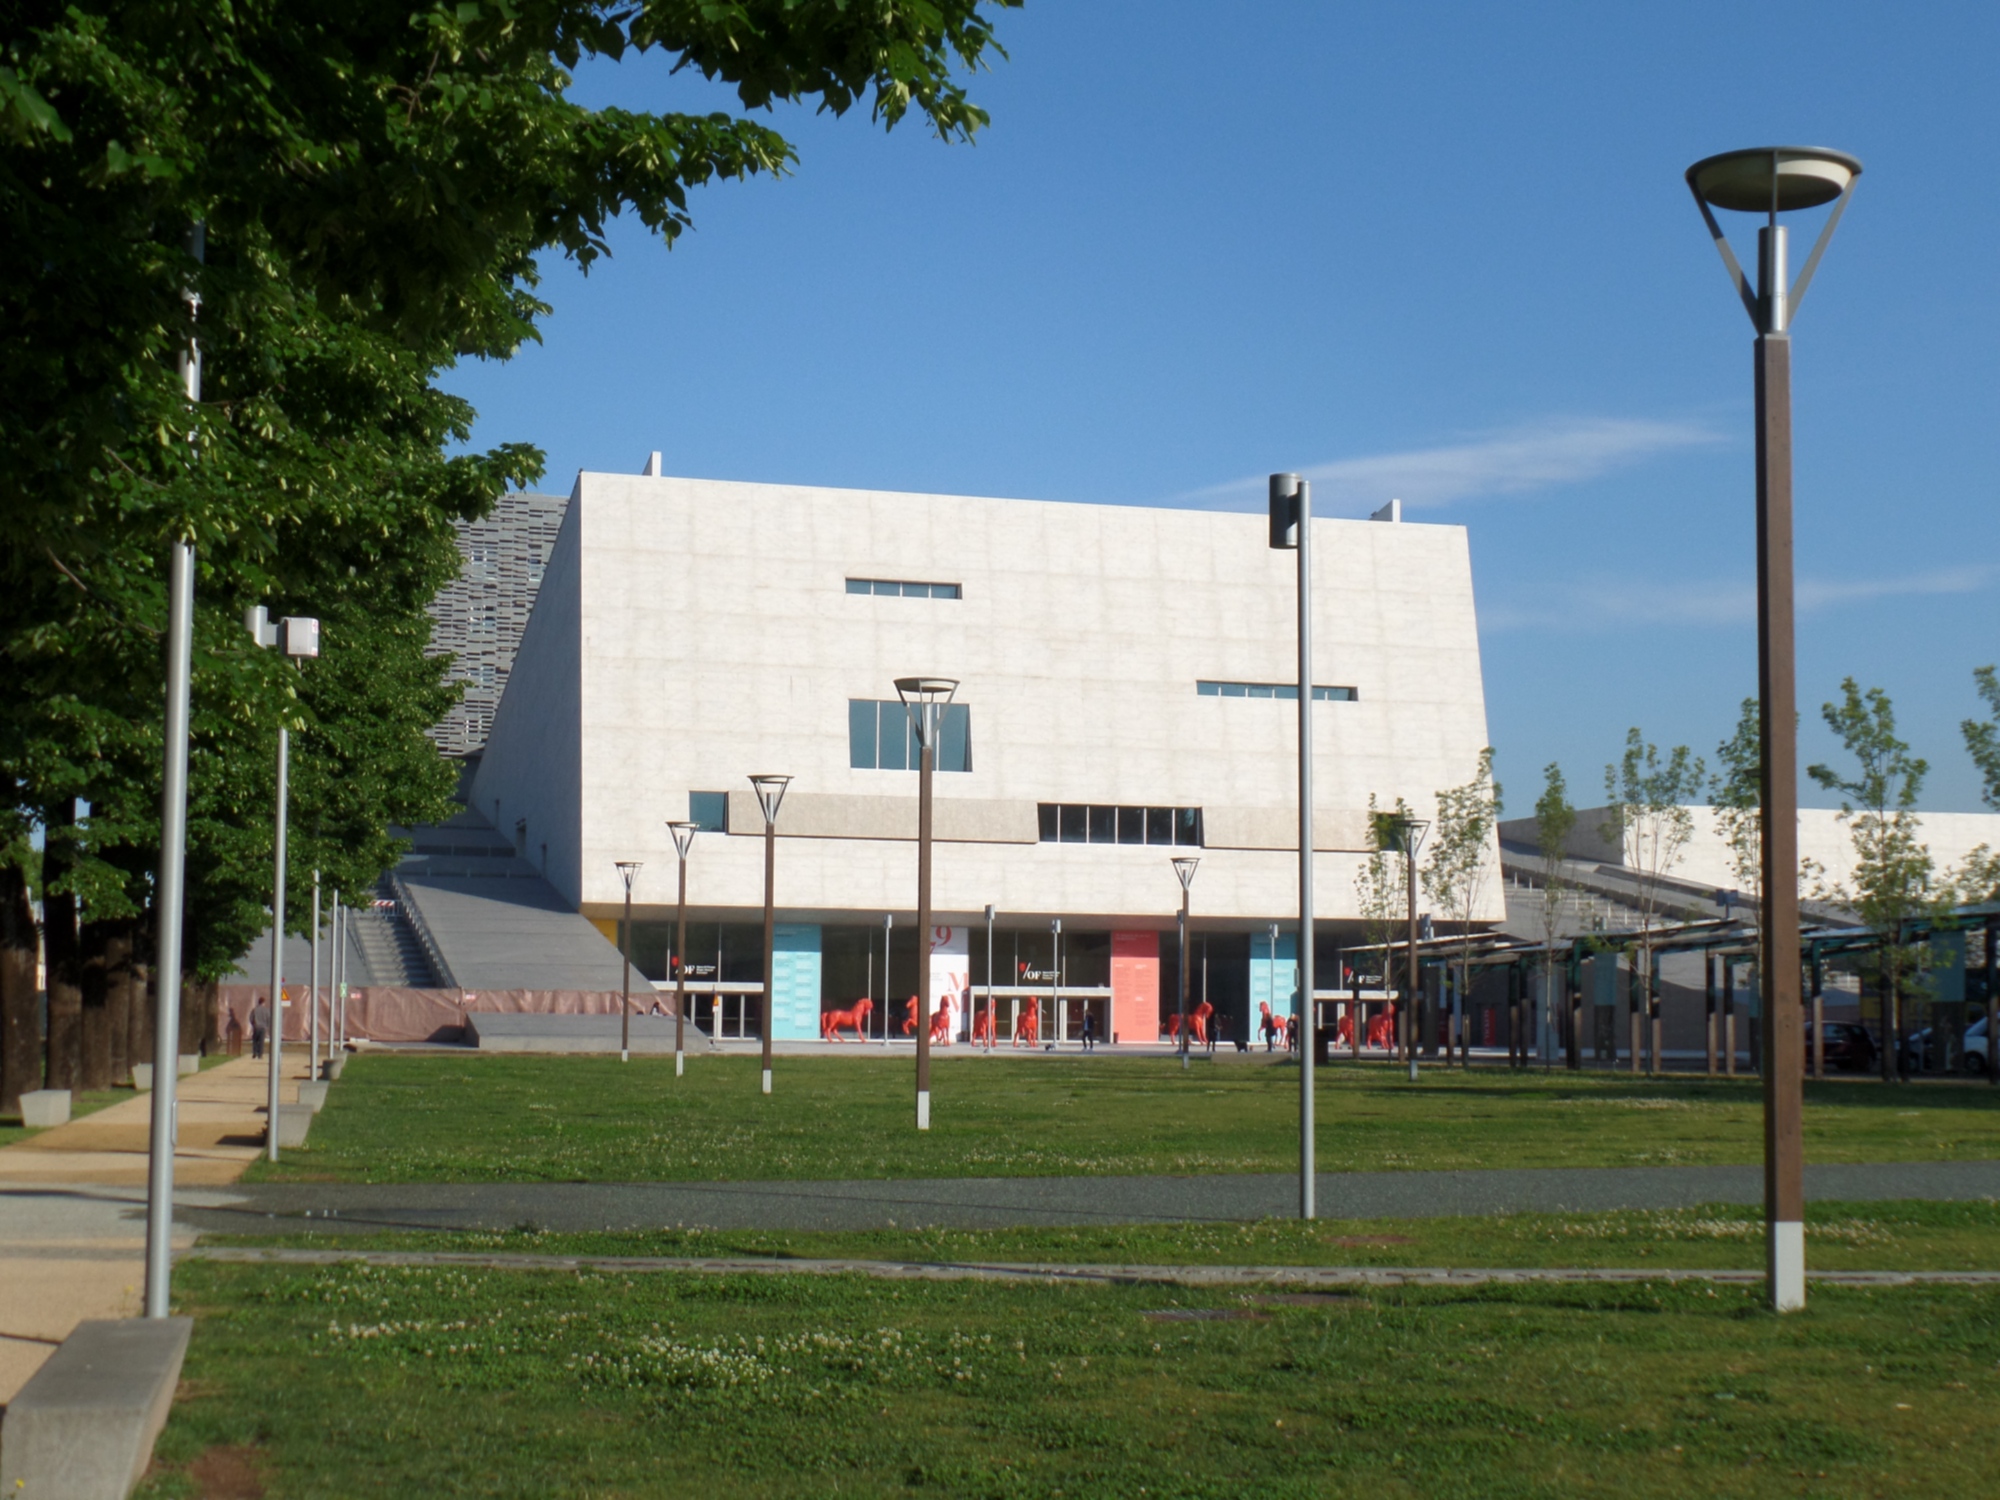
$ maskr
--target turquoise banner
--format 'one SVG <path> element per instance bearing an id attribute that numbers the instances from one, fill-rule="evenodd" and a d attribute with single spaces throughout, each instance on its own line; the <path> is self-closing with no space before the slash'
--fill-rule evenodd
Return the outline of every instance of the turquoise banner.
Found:
<path id="1" fill-rule="evenodd" d="M 774 931 L 773 991 L 773 1017 L 772 1036 L 774 1040 L 810 1040 L 819 1038 L 822 972 L 821 929 L 817 924 L 776 924 Z"/>

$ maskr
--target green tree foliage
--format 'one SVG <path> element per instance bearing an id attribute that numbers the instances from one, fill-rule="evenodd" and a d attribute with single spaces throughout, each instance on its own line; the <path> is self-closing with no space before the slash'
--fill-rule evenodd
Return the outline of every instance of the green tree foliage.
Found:
<path id="1" fill-rule="evenodd" d="M 1497 870 L 1492 854 L 1501 808 L 1501 788 L 1492 776 L 1493 748 L 1485 747 L 1479 754 L 1474 775 L 1466 784 L 1438 791 L 1436 821 L 1430 856 L 1421 876 L 1426 890 L 1436 903 L 1440 916 L 1458 925 L 1459 953 L 1457 984 L 1461 1007 L 1470 1002 L 1470 958 L 1476 933 L 1473 924 L 1488 880 Z"/>
<path id="2" fill-rule="evenodd" d="M 1886 693 L 1877 687 L 1862 691 L 1852 677 L 1843 680 L 1841 700 L 1823 705 L 1822 715 L 1854 762 L 1846 773 L 1823 764 L 1810 765 L 1808 775 L 1821 786 L 1842 796 L 1841 819 L 1849 825 L 1856 858 L 1851 882 L 1828 887 L 1825 896 L 1848 907 L 1882 940 L 1875 965 L 1883 986 L 1885 1031 L 1895 1033 L 1898 1005 L 1922 957 L 1922 945 L 1903 941 L 1909 923 L 1938 915 L 1950 904 L 1950 890 L 1938 881 L 1933 857 L 1921 837 L 1921 821 L 1915 809 L 1929 766 L 1897 736 L 1894 709 Z M 1897 1066 L 1896 1048 L 1885 1044 L 1882 1054 L 1885 1076 Z"/>
<path id="3" fill-rule="evenodd" d="M 1577 812 L 1568 797 L 1566 781 L 1558 763 L 1550 763 L 1544 769 L 1544 787 L 1535 805 L 1535 812 L 1542 887 L 1538 909 L 1544 944 L 1544 1001 L 1553 1008 L 1557 991 L 1555 979 L 1555 949 L 1560 935 L 1562 904 L 1569 885 L 1564 877 L 1565 851 L 1577 821 Z"/>
<path id="4" fill-rule="evenodd" d="M 1729 851 L 1730 864 L 1740 890 L 1752 904 L 1753 919 L 1761 924 L 1762 860 L 1761 705 L 1755 697 L 1742 699 L 1738 723 L 1730 737 L 1717 747 L 1718 770 L 1711 783 L 1709 793 L 1717 822 Z"/>
<path id="5" fill-rule="evenodd" d="M 1380 810 L 1376 794 L 1369 794 L 1370 854 L 1356 875 L 1355 887 L 1368 945 L 1380 950 L 1385 986 L 1391 971 L 1390 944 L 1395 940 L 1406 905 L 1406 886 L 1403 872 L 1391 855 L 1404 847 L 1397 820 L 1408 816 L 1408 808 L 1400 797 L 1393 813 Z"/>
<path id="6" fill-rule="evenodd" d="M 1990 665 L 1974 670 L 1975 688 L 1989 711 L 1986 720 L 1969 719 L 1962 721 L 1961 728 L 1968 751 L 1982 776 L 1982 798 L 1990 808 L 2000 811 L 2000 678 L 1996 678 L 1996 666 Z"/>
<path id="7" fill-rule="evenodd" d="M 504 358 L 537 333 L 537 256 L 557 252 L 588 268 L 615 213 L 631 212 L 669 243 L 689 222 L 690 188 L 788 167 L 794 152 L 769 124 L 743 116 L 587 108 L 570 96 L 579 63 L 654 50 L 733 88 L 747 112 L 799 101 L 841 114 L 862 105 L 886 128 L 914 115 L 944 139 L 968 139 L 986 120 L 955 77 L 997 51 L 986 12 L 1016 0 L 691 0 L 225 4 L 222 0 L 34 0 L 12 7 L 0 53 L 0 410 L 0 819 L 0 845 L 79 798 L 89 803 L 62 864 L 62 888 L 96 918 L 138 913 L 148 898 L 157 842 L 166 550 L 182 538 L 198 553 L 188 967 L 218 974 L 263 924 L 276 725 L 294 727 L 294 914 L 315 864 L 351 894 L 364 892 L 396 853 L 383 827 L 439 814 L 451 779 L 421 733 L 450 704 L 440 662 L 425 659 L 424 604 L 458 566 L 451 525 L 540 474 L 540 454 L 520 445 L 462 452 L 474 414 L 435 383 L 459 358 Z M 240 611 L 257 603 L 325 621 L 324 657 L 298 668 L 249 643 Z M 203 400 L 190 408 L 175 363 L 199 331 Z"/>
<path id="8" fill-rule="evenodd" d="M 1706 765 L 1685 746 L 1675 746 L 1664 756 L 1632 726 L 1620 762 L 1606 766 L 1605 785 L 1612 816 L 1600 829 L 1601 837 L 1618 844 L 1636 883 L 1639 932 L 1630 952 L 1639 974 L 1645 1015 L 1656 1016 L 1656 980 L 1653 947 L 1655 930 L 1664 914 L 1662 897 L 1665 880 L 1679 863 L 1694 833 L 1691 806 L 1701 795 L 1707 780 Z M 1637 1069 L 1636 1040 L 1633 1067 Z"/>

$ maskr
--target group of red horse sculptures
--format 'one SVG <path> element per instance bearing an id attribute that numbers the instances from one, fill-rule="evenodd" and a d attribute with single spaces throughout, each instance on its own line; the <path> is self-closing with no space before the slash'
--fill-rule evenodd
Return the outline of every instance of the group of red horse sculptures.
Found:
<path id="1" fill-rule="evenodd" d="M 874 1002 L 866 997 L 850 1008 L 825 1011 L 822 1017 L 822 1041 L 842 1042 L 841 1031 L 851 1029 L 857 1042 L 865 1041 Z M 1016 1019 L 1011 1046 L 1034 1048 L 1040 1044 L 1040 1001 L 1029 1000 Z M 1365 1046 L 1386 1050 L 1393 1046 L 1395 1034 L 1395 1008 L 1392 1003 L 1366 1023 Z M 1209 1027 L 1215 1008 L 1205 1000 L 1188 1012 L 1187 1022 L 1190 1044 L 1204 1048 L 1214 1046 Z M 1288 1048 L 1293 1044 L 1293 1017 L 1273 1013 L 1268 1003 L 1260 1003 L 1260 1023 L 1279 1045 Z M 971 1044 L 992 1047 L 996 1042 L 994 1002 L 989 1000 L 986 1008 L 973 1011 Z M 952 1010 L 949 1002 L 942 1002 L 930 1019 L 929 1042 L 937 1046 L 950 1046 Z M 909 997 L 900 1031 L 905 1037 L 915 1034 L 918 1024 L 919 998 Z M 1353 1018 L 1346 1014 L 1337 1024 L 1336 1045 L 1347 1048 L 1353 1045 Z M 1167 1017 L 1165 1032 L 1169 1042 L 1179 1040 L 1181 1017 L 1177 1014 Z"/>

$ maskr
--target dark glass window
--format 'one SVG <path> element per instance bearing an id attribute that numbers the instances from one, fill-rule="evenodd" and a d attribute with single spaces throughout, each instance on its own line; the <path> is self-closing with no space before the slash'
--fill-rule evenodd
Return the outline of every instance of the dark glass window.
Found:
<path id="1" fill-rule="evenodd" d="M 1137 845 L 1200 846 L 1202 841 L 1201 817 L 1199 808 L 1088 805 L 1043 803 L 1038 808 L 1039 837 L 1044 841 Z"/>
<path id="2" fill-rule="evenodd" d="M 846 580 L 846 592 L 851 595 L 867 595 L 873 592 L 871 580 L 850 578 Z"/>
<path id="3" fill-rule="evenodd" d="M 718 791 L 690 791 L 688 819 L 701 831 L 727 832 L 727 793 Z"/>
<path id="4" fill-rule="evenodd" d="M 867 595 L 946 599 L 958 599 L 962 597 L 962 586 L 957 583 L 948 583 L 856 578 L 847 578 L 846 593 L 853 595 Z"/>
<path id="5" fill-rule="evenodd" d="M 920 768 L 920 746 L 916 726 L 901 700 L 849 700 L 850 765 L 855 768 L 901 770 Z M 964 704 L 946 705 L 939 724 L 937 767 L 940 771 L 970 772 L 971 768 L 969 706 Z"/>

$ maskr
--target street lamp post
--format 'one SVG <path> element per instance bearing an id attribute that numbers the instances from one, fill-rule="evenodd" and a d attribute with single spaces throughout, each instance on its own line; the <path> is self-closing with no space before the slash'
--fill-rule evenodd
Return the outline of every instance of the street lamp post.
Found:
<path id="1" fill-rule="evenodd" d="M 1801 987 L 1798 888 L 1790 325 L 1863 167 L 1845 153 L 1812 148 L 1765 147 L 1725 153 L 1696 162 L 1684 176 L 1755 329 L 1754 352 L 1762 860 L 1762 1017 L 1768 1296 L 1775 1311 L 1804 1307 Z M 1789 279 L 1786 231 L 1779 214 L 1829 204 L 1834 206 L 1795 285 Z M 1753 291 L 1713 213 L 1714 208 L 1761 214 L 1757 284 Z"/>
<path id="2" fill-rule="evenodd" d="M 1181 1066 L 1184 1073 L 1189 1065 L 1188 1051 L 1187 1020 L 1190 979 L 1189 959 L 1190 917 L 1190 887 L 1199 863 L 1199 857 L 1183 856 L 1173 858 L 1171 862 L 1183 891 L 1179 920 L 1179 950 L 1178 1021 L 1176 1035 Z"/>
<path id="3" fill-rule="evenodd" d="M 269 1036 L 267 1058 L 267 1160 L 278 1161 L 283 1014 L 283 980 L 284 908 L 287 871 L 287 833 L 289 758 L 289 728 L 281 719 L 277 740 L 272 913 L 272 955 Z M 284 655 L 296 661 L 319 655 L 319 620 L 306 617 L 287 617 L 272 623 L 265 606 L 257 605 L 245 610 L 244 624 L 259 647 L 278 646 Z"/>
<path id="4" fill-rule="evenodd" d="M 1417 855 L 1430 823 L 1407 814 L 1394 818 L 1390 825 L 1405 856 L 1407 885 L 1407 924 L 1405 1001 L 1401 1018 L 1400 1039 L 1411 1083 L 1418 1080 L 1418 1048 L 1420 1040 L 1417 1024 L 1418 998 L 1421 992 L 1421 977 L 1418 953 L 1417 878 Z"/>
<path id="5" fill-rule="evenodd" d="M 1294 474 L 1280 473 L 1269 478 L 1269 547 L 1297 551 L 1297 603 L 1299 843 L 1299 993 L 1294 1024 L 1302 1028 L 1300 1055 L 1300 1218 L 1310 1220 L 1315 1217 L 1314 1051 L 1311 1044 L 1314 1025 L 1314 886 L 1312 683 L 1311 503 L 1309 482 Z"/>
<path id="6" fill-rule="evenodd" d="M 623 961 L 623 973 L 621 1007 L 621 1062 L 629 1062 L 629 1048 L 632 888 L 636 874 L 641 867 L 641 861 L 616 861 L 615 865 L 622 879 L 624 891 L 623 919 L 621 929 L 621 953 Z"/>
<path id="7" fill-rule="evenodd" d="M 750 776 L 765 821 L 764 868 L 763 973 L 761 1034 L 761 1091 L 767 1095 L 771 1093 L 775 939 L 774 880 L 775 870 L 775 825 L 781 803 L 791 776 L 765 773 Z"/>
<path id="8" fill-rule="evenodd" d="M 666 824 L 674 843 L 678 860 L 677 926 L 673 963 L 676 980 L 675 1072 L 677 1079 L 684 1074 L 684 1022 L 686 1006 L 686 924 L 687 860 L 698 825 L 688 821 L 670 821 Z"/>
<path id="9" fill-rule="evenodd" d="M 891 941 L 894 922 L 893 913 L 885 913 L 883 920 L 883 1004 L 882 1019 L 884 1048 L 888 1049 L 891 1039 L 891 1009 L 892 1003 L 890 973 Z"/>
<path id="10" fill-rule="evenodd" d="M 320 972 L 321 902 L 320 870 L 312 871 L 312 925 L 311 929 L 309 1003 L 310 1009 L 309 1080 L 317 1080 L 320 1076 Z"/>
<path id="11" fill-rule="evenodd" d="M 932 940 L 931 871 L 933 828 L 933 783 L 937 742 L 943 716 L 959 685 L 957 680 L 938 677 L 908 677 L 896 679 L 894 684 L 919 741 L 918 893 L 917 940 L 919 1014 L 916 1035 L 916 1127 L 920 1132 L 930 1129 L 930 1057 L 929 1044 L 931 992 L 930 944 Z"/>

